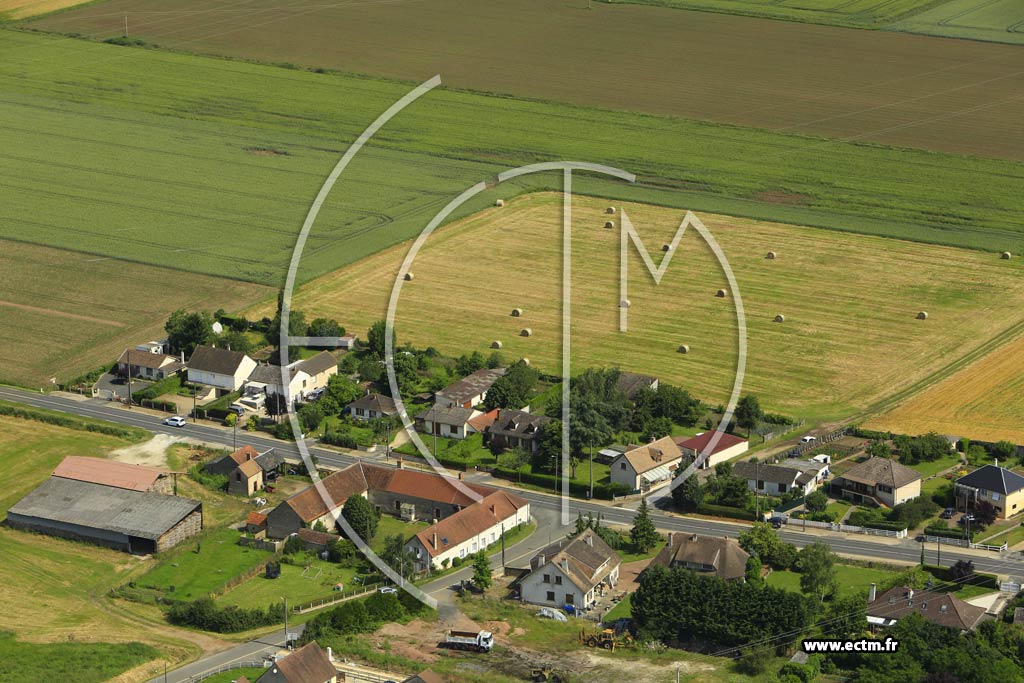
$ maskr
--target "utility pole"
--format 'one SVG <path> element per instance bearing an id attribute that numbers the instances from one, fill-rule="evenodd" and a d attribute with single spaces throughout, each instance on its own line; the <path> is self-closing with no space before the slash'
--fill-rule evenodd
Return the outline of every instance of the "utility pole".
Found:
<path id="1" fill-rule="evenodd" d="M 590 483 L 589 487 L 588 500 L 591 500 L 593 497 L 594 476 L 593 469 L 593 464 L 594 448 L 593 441 L 591 441 L 590 446 Z"/>
<path id="2" fill-rule="evenodd" d="M 236 418 L 233 424 L 233 449 L 237 451 L 237 430 L 238 422 L 242 417 L 236 414 Z"/>
<path id="3" fill-rule="evenodd" d="M 131 410 L 132 400 L 132 376 L 131 353 L 129 349 L 128 356 L 127 368 L 128 386 L 128 393 L 127 400 L 128 409 Z"/>
<path id="4" fill-rule="evenodd" d="M 125 13 L 124 18 L 124 24 L 125 26 L 124 31 L 124 35 L 126 38 L 129 36 L 128 23 L 128 15 L 129 14 Z"/>
<path id="5" fill-rule="evenodd" d="M 502 520 L 501 527 L 501 559 L 502 567 L 505 568 L 505 547 L 504 524 Z"/>
<path id="6" fill-rule="evenodd" d="M 288 630 L 288 606 L 286 597 L 282 597 L 284 604 L 284 619 L 285 641 L 285 645 L 287 649 L 290 649 L 290 640 Z"/>
<path id="7" fill-rule="evenodd" d="M 940 537 L 936 537 L 937 555 L 937 565 L 941 567 L 941 541 Z"/>

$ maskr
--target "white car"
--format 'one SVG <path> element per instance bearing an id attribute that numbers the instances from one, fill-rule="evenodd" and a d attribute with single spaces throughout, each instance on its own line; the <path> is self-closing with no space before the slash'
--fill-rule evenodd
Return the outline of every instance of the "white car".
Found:
<path id="1" fill-rule="evenodd" d="M 378 587 L 378 592 L 384 594 L 397 594 L 398 592 L 396 588 L 390 586 Z"/>
<path id="2" fill-rule="evenodd" d="M 801 438 L 801 443 L 812 443 L 817 441 L 817 437 L 813 436 L 805 436 Z"/>
<path id="3" fill-rule="evenodd" d="M 170 426 L 180 427 L 184 427 L 187 423 L 186 418 L 181 416 L 173 416 L 163 420 L 163 424 Z"/>

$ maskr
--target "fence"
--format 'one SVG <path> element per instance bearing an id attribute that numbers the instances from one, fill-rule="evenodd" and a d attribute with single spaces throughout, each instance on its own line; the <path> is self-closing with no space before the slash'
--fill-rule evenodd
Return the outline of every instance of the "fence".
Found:
<path id="1" fill-rule="evenodd" d="M 198 682 L 223 672 L 245 668 L 266 668 L 266 663 L 261 661 L 250 661 L 248 662 L 237 662 L 223 665 L 215 669 L 183 679 L 182 683 L 198 683 Z"/>
<path id="2" fill-rule="evenodd" d="M 801 443 L 797 445 L 785 454 L 785 457 L 798 457 L 809 451 L 814 450 L 839 439 L 848 434 L 851 428 L 844 427 L 818 437 L 817 440 L 809 443 Z"/>
<path id="3" fill-rule="evenodd" d="M 926 535 L 923 537 L 925 543 L 935 543 L 958 546 L 959 547 L 968 547 L 971 545 L 969 541 L 965 539 L 961 539 L 938 536 Z"/>
<path id="4" fill-rule="evenodd" d="M 403 678 L 403 676 L 398 674 L 386 676 L 353 668 L 349 668 L 343 665 L 337 665 L 340 673 L 344 675 L 344 681 L 347 683 L 385 683 L 393 681 L 397 678 Z"/>
<path id="5" fill-rule="evenodd" d="M 284 545 L 285 541 L 274 541 L 266 539 L 252 538 L 245 536 L 240 536 L 238 540 L 239 545 L 270 551 L 275 553 L 280 552 Z"/>
<path id="6" fill-rule="evenodd" d="M 884 536 L 901 539 L 907 537 L 907 529 L 899 530 L 880 529 L 834 523 L 808 520 L 796 520 L 791 518 L 787 521 L 787 525 L 792 526 L 798 525 L 804 527 L 827 529 L 832 531 L 867 535 Z"/>
<path id="7" fill-rule="evenodd" d="M 295 606 L 291 609 L 294 613 L 301 614 L 320 609 L 342 602 L 372 593 L 379 587 L 386 584 L 380 583 L 375 583 L 368 586 L 361 586 L 359 590 L 353 590 L 353 592 L 344 591 L 339 591 L 328 596 Z"/>

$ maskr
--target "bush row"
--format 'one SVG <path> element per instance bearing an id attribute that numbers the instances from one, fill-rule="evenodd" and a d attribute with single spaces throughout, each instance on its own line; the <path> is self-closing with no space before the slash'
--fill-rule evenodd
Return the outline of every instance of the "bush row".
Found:
<path id="1" fill-rule="evenodd" d="M 966 539 L 966 531 L 959 529 L 954 529 L 943 526 L 929 526 L 924 531 L 925 535 L 949 538 L 962 539 Z"/>
<path id="2" fill-rule="evenodd" d="M 140 440 L 146 436 L 145 432 L 140 429 L 107 423 L 95 422 L 84 420 L 71 415 L 55 413 L 26 407 L 22 407 L 7 403 L 0 403 L 0 415 L 4 415 L 37 421 L 44 423 L 82 431 L 94 432 L 131 440 Z"/>
<path id="3" fill-rule="evenodd" d="M 282 622 L 284 615 L 283 603 L 270 604 L 266 609 L 255 608 L 247 609 L 234 606 L 218 607 L 212 598 L 206 597 L 191 602 L 173 603 L 167 613 L 168 621 L 173 624 L 192 627 L 203 630 L 220 633 L 235 633 Z"/>
<path id="4" fill-rule="evenodd" d="M 708 503 L 703 503 L 698 507 L 697 512 L 705 515 L 731 518 L 750 521 L 756 520 L 756 514 L 750 510 Z"/>
<path id="5" fill-rule="evenodd" d="M 491 473 L 495 476 L 512 481 L 520 481 L 524 483 L 539 486 L 553 490 L 561 487 L 561 478 L 554 475 L 528 472 L 518 472 L 513 469 L 501 466 L 496 466 Z M 593 487 L 593 494 L 594 498 L 609 500 L 617 496 L 631 493 L 630 487 L 624 484 L 612 483 L 595 483 Z M 570 480 L 569 485 L 570 494 L 577 497 L 585 498 L 590 489 L 590 485 Z"/>

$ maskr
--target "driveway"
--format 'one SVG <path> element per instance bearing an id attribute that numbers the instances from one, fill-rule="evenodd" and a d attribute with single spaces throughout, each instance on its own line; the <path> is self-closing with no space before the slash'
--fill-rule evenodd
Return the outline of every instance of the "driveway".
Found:
<path id="1" fill-rule="evenodd" d="M 94 385 L 94 389 L 103 392 L 112 392 L 112 395 L 122 398 L 128 398 L 129 386 L 127 380 L 119 377 L 111 373 L 104 373 Z M 150 386 L 153 383 L 145 380 L 132 379 L 131 386 L 132 392 L 138 392 Z"/>

